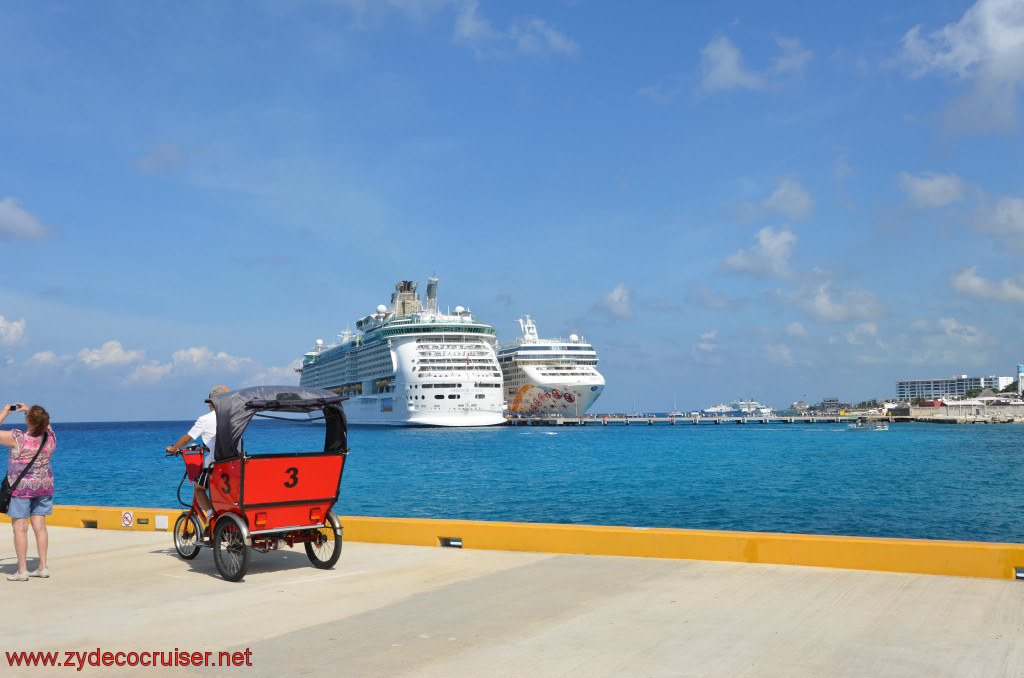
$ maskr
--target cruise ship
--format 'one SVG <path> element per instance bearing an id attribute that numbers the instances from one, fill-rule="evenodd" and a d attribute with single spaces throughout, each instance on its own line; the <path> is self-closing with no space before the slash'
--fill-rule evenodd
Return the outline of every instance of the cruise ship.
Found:
<path id="1" fill-rule="evenodd" d="M 772 416 L 772 411 L 769 407 L 762 405 L 756 401 L 750 400 L 739 400 L 733 402 L 729 405 L 720 404 L 709 407 L 701 411 L 705 416 L 751 417 L 762 417 Z"/>
<path id="2" fill-rule="evenodd" d="M 558 414 L 574 417 L 583 415 L 594 403 L 604 388 L 605 380 L 596 369 L 598 360 L 595 350 L 579 336 L 572 334 L 567 341 L 539 338 L 536 326 L 528 315 L 518 320 L 523 336 L 498 348 L 498 361 L 503 375 L 505 400 L 510 414 L 529 415 L 537 414 L 546 415 Z"/>
<path id="3" fill-rule="evenodd" d="M 479 321 L 466 309 L 458 305 L 451 314 L 439 312 L 437 304 L 437 278 L 428 278 L 425 307 L 421 304 L 416 282 L 404 281 L 397 284 L 389 306 L 379 305 L 374 313 L 356 321 L 357 334 L 346 329 L 335 344 L 327 345 L 321 340 L 303 357 L 299 385 L 328 389 L 347 397 L 344 408 L 350 424 L 425 426 L 483 426 L 503 424 L 505 404 L 502 395 L 502 381 L 495 350 L 497 332 L 494 328 Z"/>

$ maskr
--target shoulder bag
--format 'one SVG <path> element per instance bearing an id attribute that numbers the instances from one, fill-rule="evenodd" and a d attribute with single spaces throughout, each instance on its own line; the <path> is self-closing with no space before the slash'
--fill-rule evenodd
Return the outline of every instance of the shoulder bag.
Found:
<path id="1" fill-rule="evenodd" d="M 47 441 L 48 431 L 45 431 L 38 449 L 30 462 L 22 471 L 12 486 L 5 472 L 2 483 L 0 487 L 0 512 L 6 514 L 8 510 L 14 491 L 18 486 L 25 475 L 34 463 L 40 452 Z"/>

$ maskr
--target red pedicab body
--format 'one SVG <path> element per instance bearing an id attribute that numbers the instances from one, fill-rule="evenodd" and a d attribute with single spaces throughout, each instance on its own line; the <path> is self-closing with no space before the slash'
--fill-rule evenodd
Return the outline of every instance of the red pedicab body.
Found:
<path id="1" fill-rule="evenodd" d="M 345 455 L 337 453 L 311 454 L 253 455 L 215 464 L 210 486 L 210 496 L 215 510 L 220 514 L 233 513 L 245 518 L 251 536 L 262 533 L 319 526 L 338 499 Z"/>
<path id="2" fill-rule="evenodd" d="M 347 422 L 340 404 L 342 397 L 328 391 L 290 386 L 257 386 L 227 393 L 210 400 L 217 415 L 217 436 L 214 452 L 215 459 L 209 485 L 210 500 L 216 513 L 211 538 L 215 563 L 224 579 L 239 581 L 248 567 L 251 549 L 267 552 L 283 543 L 290 547 L 302 543 L 311 562 L 319 568 L 331 568 L 337 561 L 341 551 L 342 528 L 332 508 L 338 499 L 347 450 Z M 320 411 L 326 424 L 324 450 L 310 453 L 245 454 L 242 444 L 242 434 L 253 416 L 269 416 L 266 412 L 308 413 Z"/>

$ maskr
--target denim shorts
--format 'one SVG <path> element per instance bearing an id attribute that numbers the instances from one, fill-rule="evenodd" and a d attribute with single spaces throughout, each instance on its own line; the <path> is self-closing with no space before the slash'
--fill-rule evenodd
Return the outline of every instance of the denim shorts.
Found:
<path id="1" fill-rule="evenodd" d="M 29 518 L 30 515 L 51 515 L 53 510 L 52 495 L 46 495 L 34 497 L 12 497 L 7 514 L 11 519 L 22 518 Z"/>

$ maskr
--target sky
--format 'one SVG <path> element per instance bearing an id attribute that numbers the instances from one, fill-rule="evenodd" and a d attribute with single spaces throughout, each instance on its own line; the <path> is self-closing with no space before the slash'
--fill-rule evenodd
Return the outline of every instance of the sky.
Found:
<path id="1" fill-rule="evenodd" d="M 296 383 L 301 354 L 389 300 L 396 282 L 438 276 L 440 307 L 466 306 L 505 342 L 518 336 L 517 318 L 530 313 L 544 338 L 581 334 L 596 347 L 607 384 L 594 412 L 691 410 L 746 397 L 777 407 L 836 396 L 846 403 L 895 396 L 895 380 L 997 375 L 1013 377 L 1024 358 L 1024 111 L 1024 0 L 828 3 L 419 0 L 103 1 L 9 0 L 0 7 L 0 401 L 44 404 L 57 421 L 173 420 L 197 417 L 212 384 Z"/>

